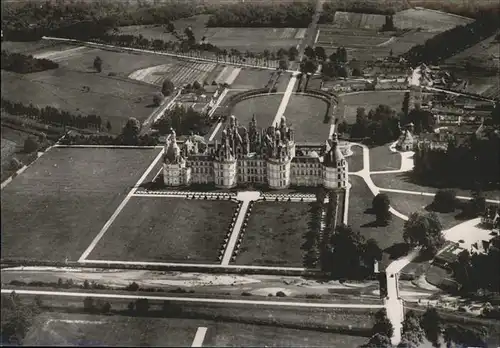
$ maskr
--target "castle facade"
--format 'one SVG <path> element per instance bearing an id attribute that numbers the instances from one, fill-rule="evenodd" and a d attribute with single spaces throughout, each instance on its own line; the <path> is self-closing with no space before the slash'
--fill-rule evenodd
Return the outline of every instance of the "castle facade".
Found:
<path id="1" fill-rule="evenodd" d="M 199 153 L 198 144 L 189 139 L 179 146 L 174 130 L 168 137 L 164 149 L 163 179 L 166 186 L 177 186 L 195 184 L 212 184 L 220 188 L 233 188 L 240 184 L 252 184 L 267 185 L 272 189 L 283 189 L 293 186 L 322 186 L 328 189 L 345 189 L 348 181 L 347 164 L 339 146 L 337 137 L 335 133 L 316 151 L 310 151 L 302 148 L 295 143 L 293 130 L 287 126 L 285 116 L 281 119 L 280 123 L 263 130 L 258 129 L 255 117 L 251 121 L 248 128 L 240 126 L 236 118 L 231 116 L 228 123 L 222 133 L 221 139 L 208 144 L 206 151 Z"/>

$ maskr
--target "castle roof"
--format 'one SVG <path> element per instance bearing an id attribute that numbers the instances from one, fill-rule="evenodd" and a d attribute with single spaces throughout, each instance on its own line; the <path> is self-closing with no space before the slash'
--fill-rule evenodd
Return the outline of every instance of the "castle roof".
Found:
<path id="1" fill-rule="evenodd" d="M 337 135 L 335 132 L 329 140 L 328 138 L 327 146 L 327 150 L 324 157 L 324 161 L 323 162 L 325 166 L 336 168 L 337 167 L 339 162 L 344 159 L 344 157 L 341 152 L 338 146 L 338 140 Z"/>

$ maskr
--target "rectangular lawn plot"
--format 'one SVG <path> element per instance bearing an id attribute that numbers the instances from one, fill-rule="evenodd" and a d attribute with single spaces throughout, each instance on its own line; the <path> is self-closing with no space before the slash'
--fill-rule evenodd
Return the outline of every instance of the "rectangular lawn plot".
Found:
<path id="1" fill-rule="evenodd" d="M 356 112 L 359 107 L 365 108 L 366 115 L 371 109 L 375 109 L 379 105 L 387 105 L 397 112 L 401 109 L 405 91 L 373 91 L 359 92 L 344 94 L 339 96 L 339 103 L 336 112 L 339 118 L 345 120 L 349 123 L 355 123 L 356 119 Z"/>
<path id="2" fill-rule="evenodd" d="M 26 345 L 69 346 L 152 346 L 187 347 L 191 346 L 199 326 L 206 326 L 206 322 L 199 320 L 152 318 L 146 318 L 126 316 L 113 316 L 55 313 L 42 313 L 35 321 L 26 336 L 25 341 Z M 161 306 L 151 305 L 155 309 Z"/>
<path id="3" fill-rule="evenodd" d="M 229 201 L 195 200 L 180 198 L 152 197 L 132 197 L 123 210 L 87 258 L 94 260 L 109 260 L 147 262 L 202 262 L 215 263 L 225 235 L 229 227 L 237 203 Z"/>
<path id="4" fill-rule="evenodd" d="M 25 75 L 21 75 L 1 70 L 2 86 L 2 97 L 12 101 L 35 105 L 39 107 L 51 106 L 77 114 L 87 115 L 92 114 L 101 115 L 104 126 L 108 119 L 112 126 L 112 132 L 119 133 L 129 117 L 133 116 L 143 122 L 155 109 L 151 107 L 153 94 L 158 92 L 157 87 L 136 81 L 128 80 L 118 77 L 111 77 L 93 72 L 87 73 L 60 68 L 58 69 Z"/>
<path id="5" fill-rule="evenodd" d="M 349 196 L 348 219 L 347 224 L 351 226 L 354 230 L 360 231 L 361 235 L 367 239 L 374 238 L 382 249 L 388 248 L 394 244 L 403 242 L 403 220 L 393 215 L 392 220 L 387 226 L 377 226 L 375 223 L 375 215 L 367 212 L 372 206 L 373 195 L 362 178 L 355 176 L 350 176 L 349 180 L 352 185 Z"/>
<path id="6" fill-rule="evenodd" d="M 323 142 L 327 140 L 329 135 L 330 127 L 329 123 L 325 124 L 324 121 L 328 106 L 324 100 L 306 95 L 292 95 L 286 108 L 284 114 L 286 117 L 288 123 L 292 126 L 295 133 L 295 141 L 300 142 Z"/>
<path id="7" fill-rule="evenodd" d="M 255 89 L 264 88 L 271 78 L 273 72 L 269 70 L 264 70 L 247 68 L 243 68 L 238 74 L 236 78 L 231 85 L 231 88 L 238 89 Z"/>
<path id="8" fill-rule="evenodd" d="M 2 242 L 1 249 L 3 259 L 28 259 L 62 261 L 66 258 L 72 261 L 77 260 L 139 179 L 159 152 L 157 149 L 129 149 L 53 148 L 40 158 L 2 190 L 1 211 Z"/>
<path id="9" fill-rule="evenodd" d="M 363 169 L 363 151 L 362 147 L 355 145 L 350 147 L 353 154 L 351 154 L 353 155 L 345 157 L 348 164 L 348 169 L 350 173 L 359 171 Z"/>
<path id="10" fill-rule="evenodd" d="M 257 202 L 253 207 L 242 242 L 239 255 L 236 260 L 236 264 L 253 265 L 280 266 L 285 267 L 303 267 L 303 259 L 305 252 L 301 247 L 305 241 L 305 235 L 309 228 L 309 217 L 312 204 L 295 202 Z"/>
<path id="11" fill-rule="evenodd" d="M 331 347 L 355 347 L 365 343 L 367 338 L 323 332 L 284 328 L 273 326 L 255 325 L 232 323 L 218 323 L 208 328 L 206 339 L 206 346 L 242 347 L 246 346 L 263 347 Z"/>
<path id="12" fill-rule="evenodd" d="M 375 171 L 398 170 L 401 168 L 401 156 L 399 152 L 393 152 L 389 149 L 389 145 L 375 147 L 370 149 L 370 171 Z"/>

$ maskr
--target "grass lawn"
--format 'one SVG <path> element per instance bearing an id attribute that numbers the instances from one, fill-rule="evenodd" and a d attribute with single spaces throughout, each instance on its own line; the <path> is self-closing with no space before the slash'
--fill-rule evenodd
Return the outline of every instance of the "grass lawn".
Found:
<path id="1" fill-rule="evenodd" d="M 52 49 L 53 50 L 63 49 L 68 47 L 67 43 L 63 43 L 55 41 L 43 40 L 37 41 L 29 41 L 25 42 L 9 41 L 1 41 L 1 49 L 9 52 L 16 53 L 29 54 L 33 54 L 40 51 Z"/>
<path id="2" fill-rule="evenodd" d="M 309 213 L 312 204 L 308 203 L 290 202 L 257 202 L 253 207 L 243 239 L 239 254 L 236 260 L 236 264 L 299 267 L 303 267 L 303 262 L 304 252 L 301 247 L 305 240 L 304 237 L 309 228 Z"/>
<path id="3" fill-rule="evenodd" d="M 416 183 L 412 182 L 412 178 L 410 177 L 410 173 L 406 172 L 407 173 L 381 174 L 371 175 L 372 180 L 378 187 L 385 188 L 405 190 L 412 191 L 433 193 L 437 192 L 440 188 L 433 187 L 420 185 Z M 498 200 L 500 196 L 500 190 L 491 190 L 487 191 L 483 191 L 484 196 L 489 199 L 494 199 Z M 471 196 L 471 191 L 463 189 L 448 187 L 455 190 L 459 196 Z"/>
<path id="4" fill-rule="evenodd" d="M 367 209 L 371 208 L 373 196 L 369 189 L 362 178 L 353 175 L 348 178 L 352 185 L 350 192 L 349 202 L 348 225 L 352 226 L 354 230 L 360 231 L 361 235 L 368 239 L 372 238 L 376 240 L 381 248 L 385 249 L 395 244 L 403 242 L 403 227 L 404 221 L 393 215 L 391 223 L 387 226 L 375 226 L 375 215 L 366 213 Z"/>
<path id="5" fill-rule="evenodd" d="M 264 88 L 268 82 L 271 78 L 273 71 L 269 70 L 263 70 L 255 68 L 242 68 L 235 80 L 231 85 L 231 88 L 238 89 L 253 89 Z M 284 78 L 281 76 L 280 80 Z"/>
<path id="6" fill-rule="evenodd" d="M 389 146 L 391 144 L 386 144 L 386 145 L 370 148 L 370 171 L 400 170 L 401 166 L 401 157 L 400 153 L 390 151 Z"/>
<path id="7" fill-rule="evenodd" d="M 202 346 L 231 346 L 235 347 L 250 346 L 325 347 L 356 347 L 366 342 L 368 338 L 342 334 L 308 330 L 286 328 L 275 325 L 261 325 L 204 319 L 164 318 L 156 318 L 121 316 L 115 315 L 111 316 L 80 314 L 52 313 L 44 312 L 36 318 L 23 343 L 29 345 L 89 345 L 112 346 L 191 346 L 197 331 L 198 327 L 206 327 L 207 331 Z M 330 322 L 337 316 L 331 309 L 325 321 Z M 260 308 L 262 316 L 277 312 L 273 309 L 267 310 Z M 242 312 L 248 312 L 251 308 L 237 308 Z M 367 314 L 358 315 L 359 319 L 363 318 L 367 321 Z M 85 325 L 81 325 L 78 321 L 85 321 Z M 284 309 L 279 312 L 292 312 Z M 342 317 L 346 318 L 350 314 L 346 314 Z M 237 309 L 231 309 L 232 313 Z"/>
<path id="8" fill-rule="evenodd" d="M 217 257 L 226 232 L 229 227 L 236 204 L 230 201 L 219 201 L 189 200 L 182 198 L 150 197 L 133 197 L 89 256 L 90 259 L 133 261 L 178 262 L 217 262 Z"/>
<path id="9" fill-rule="evenodd" d="M 135 117 L 142 122 L 153 112 L 152 95 L 159 91 L 156 87 L 117 77 L 109 77 L 103 74 L 79 72 L 60 68 L 59 69 L 24 75 L 9 72 L 1 70 L 2 84 L 2 97 L 10 100 L 27 104 L 31 103 L 40 107 L 51 106 L 77 114 L 87 115 L 94 114 L 102 116 L 104 126 L 108 119 L 112 126 L 112 133 L 119 133 L 129 117 Z"/>
<path id="10" fill-rule="evenodd" d="M 374 109 L 381 104 L 387 105 L 394 109 L 397 113 L 401 108 L 404 97 L 404 91 L 368 91 L 364 92 L 357 92 L 346 94 L 339 94 L 339 103 L 336 112 L 339 117 L 344 119 L 349 123 L 355 123 L 356 119 L 356 111 L 358 107 L 364 107 L 367 114 L 372 109 Z"/>
<path id="11" fill-rule="evenodd" d="M 258 127 L 265 129 L 271 125 L 277 112 L 283 96 L 282 94 L 273 94 L 269 95 L 264 95 L 252 97 L 244 100 L 236 104 L 230 113 L 235 116 L 241 126 L 248 127 L 253 115 L 255 115 Z"/>
<path id="12" fill-rule="evenodd" d="M 351 156 L 346 157 L 346 160 L 348 164 L 348 168 L 349 172 L 355 172 L 359 171 L 363 169 L 363 151 L 362 147 L 356 145 L 351 147 L 351 149 L 353 153 Z"/>
<path id="13" fill-rule="evenodd" d="M 292 95 L 286 108 L 284 114 L 287 118 L 287 122 L 292 125 L 295 135 L 295 142 L 324 142 L 328 139 L 330 128 L 330 124 L 325 124 L 324 121 L 328 106 L 326 102 L 320 99 L 304 95 Z"/>
<path id="14" fill-rule="evenodd" d="M 62 261 L 66 258 L 73 261 L 78 259 L 133 186 L 141 176 L 158 153 L 157 149 L 101 149 L 79 148 L 52 148 L 2 190 L 1 210 L 2 218 L 2 257 L 12 259 L 29 259 Z"/>

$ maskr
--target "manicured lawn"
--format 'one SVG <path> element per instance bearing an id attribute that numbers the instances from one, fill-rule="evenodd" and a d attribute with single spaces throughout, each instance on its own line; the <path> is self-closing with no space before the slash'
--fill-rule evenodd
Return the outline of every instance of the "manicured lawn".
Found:
<path id="1" fill-rule="evenodd" d="M 286 108 L 284 114 L 287 118 L 287 122 L 291 124 L 295 133 L 295 142 L 324 142 L 328 139 L 330 128 L 330 124 L 325 124 L 324 120 L 328 105 L 326 102 L 320 99 L 304 95 L 292 95 Z"/>
<path id="2" fill-rule="evenodd" d="M 253 68 L 243 68 L 239 73 L 235 80 L 231 85 L 231 88 L 240 89 L 253 89 L 264 88 L 268 82 L 271 78 L 273 71 L 269 70 L 264 70 Z M 282 79 L 283 77 L 279 78 Z"/>
<path id="3" fill-rule="evenodd" d="M 53 148 L 41 157 L 2 190 L 1 210 L 2 218 L 2 257 L 10 259 L 29 259 L 62 261 L 66 258 L 75 262 L 81 255 L 158 153 L 158 149 L 100 149 L 78 148 Z"/>
<path id="4" fill-rule="evenodd" d="M 295 202 L 258 202 L 254 204 L 243 239 L 239 254 L 236 260 L 236 264 L 294 267 L 303 267 L 303 263 L 304 251 L 300 248 L 305 241 L 304 236 L 308 229 L 310 209 L 312 204 Z"/>
<path id="5" fill-rule="evenodd" d="M 352 175 L 348 178 L 352 185 L 350 192 L 349 203 L 348 225 L 359 231 L 367 239 L 374 238 L 382 249 L 387 248 L 397 243 L 403 242 L 403 227 L 404 221 L 393 215 L 391 223 L 387 226 L 377 226 L 374 224 L 375 220 L 375 215 L 366 213 L 367 209 L 371 208 L 373 197 L 372 193 L 366 185 L 363 179 Z"/>
<path id="6" fill-rule="evenodd" d="M 405 91 L 367 91 L 365 92 L 356 92 L 348 94 L 339 94 L 339 103 L 336 112 L 339 117 L 344 119 L 349 123 L 355 123 L 356 117 L 356 111 L 358 107 L 364 107 L 367 114 L 371 109 L 375 109 L 379 104 L 387 105 L 394 109 L 397 113 L 401 109 Z"/>
<path id="7" fill-rule="evenodd" d="M 433 197 L 428 196 L 412 195 L 402 193 L 384 192 L 390 198 L 391 205 L 394 209 L 407 216 L 409 216 L 415 212 L 419 212 L 426 213 L 432 211 L 427 207 L 433 202 Z M 447 213 L 436 213 L 438 216 L 444 230 L 448 229 L 464 221 L 455 218 L 455 216 L 461 212 L 459 208 L 455 212 Z"/>
<path id="8" fill-rule="evenodd" d="M 112 77 L 92 72 L 86 73 L 59 68 L 59 69 L 24 75 L 9 72 L 1 70 L 2 84 L 2 97 L 17 102 L 21 102 L 28 105 L 31 103 L 40 107 L 51 106 L 77 114 L 87 115 L 94 114 L 101 116 L 104 126 L 109 119 L 112 126 L 112 133 L 119 133 L 129 117 L 134 117 L 141 121 L 145 120 L 153 111 L 152 102 L 153 94 L 159 92 L 156 87 L 142 83 L 117 77 Z"/>
<path id="9" fill-rule="evenodd" d="M 370 171 L 400 170 L 401 166 L 401 157 L 400 153 L 390 151 L 389 146 L 391 144 L 387 144 L 387 145 L 370 148 Z"/>
<path id="10" fill-rule="evenodd" d="M 256 96 L 242 101 L 236 104 L 230 113 L 236 117 L 240 125 L 248 128 L 250 122 L 255 114 L 257 123 L 257 127 L 264 129 L 272 125 L 272 123 L 277 112 L 283 96 L 280 94 L 272 94 L 270 95 L 266 95 Z"/>
<path id="11" fill-rule="evenodd" d="M 351 149 L 353 153 L 351 156 L 346 157 L 346 160 L 348 164 L 348 168 L 349 172 L 355 172 L 359 171 L 363 169 L 363 151 L 362 147 L 356 145 L 351 147 Z"/>
<path id="12" fill-rule="evenodd" d="M 420 185 L 413 182 L 410 176 L 411 173 L 397 173 L 393 174 L 379 174 L 371 175 L 373 182 L 378 186 L 382 188 L 398 189 L 403 190 L 434 193 L 438 191 L 440 188 L 433 187 Z M 483 193 L 486 198 L 498 200 L 500 196 L 500 190 L 490 190 L 488 191 L 483 191 Z M 457 188 L 447 187 L 455 190 L 459 196 L 471 196 L 471 191 Z"/>
<path id="13" fill-rule="evenodd" d="M 179 262 L 216 262 L 225 234 L 230 226 L 231 219 L 237 204 L 230 201 L 190 200 L 182 198 L 150 197 L 133 197 L 89 256 L 89 259 L 132 261 Z"/>

